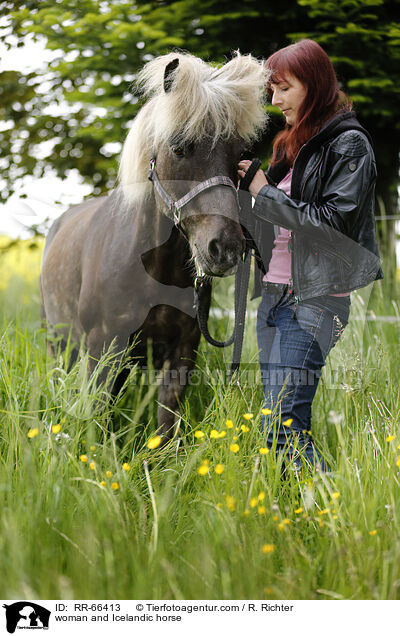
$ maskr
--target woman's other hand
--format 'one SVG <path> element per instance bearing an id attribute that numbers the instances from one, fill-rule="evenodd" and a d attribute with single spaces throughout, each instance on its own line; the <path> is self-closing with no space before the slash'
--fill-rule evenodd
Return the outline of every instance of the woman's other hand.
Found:
<path id="1" fill-rule="evenodd" d="M 260 168 L 256 173 L 254 177 L 249 186 L 249 191 L 254 198 L 256 197 L 262 187 L 268 184 L 267 180 L 262 170 Z M 241 160 L 238 165 L 238 175 L 241 180 L 244 177 L 246 172 L 251 164 L 251 160 Z"/>

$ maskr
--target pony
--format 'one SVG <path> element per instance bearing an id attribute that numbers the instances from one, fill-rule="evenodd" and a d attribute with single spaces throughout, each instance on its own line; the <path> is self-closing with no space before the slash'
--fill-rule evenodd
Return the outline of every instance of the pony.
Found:
<path id="1" fill-rule="evenodd" d="M 221 66 L 211 65 L 188 53 L 179 52 L 160 56 L 147 63 L 138 75 L 137 84 L 146 100 L 133 121 L 122 150 L 117 186 L 109 195 L 90 199 L 64 212 L 50 228 L 45 246 L 40 278 L 41 312 L 45 323 L 66 343 L 68 339 L 77 345 L 84 337 L 89 353 L 89 371 L 94 370 L 103 353 L 111 347 L 121 364 L 118 371 L 111 374 L 111 394 L 117 395 L 130 372 L 122 364 L 126 350 L 143 367 L 151 340 L 154 370 L 169 369 L 168 382 L 161 382 L 158 391 L 158 429 L 166 441 L 172 436 L 176 411 L 183 396 L 189 373 L 193 367 L 201 336 L 192 299 L 196 277 L 222 277 L 233 273 L 243 253 L 245 243 L 238 215 L 237 164 L 245 148 L 257 138 L 265 126 L 267 117 L 263 106 L 266 75 L 263 64 L 250 55 L 235 54 L 231 60 Z M 106 366 L 99 375 L 99 382 L 109 382 L 110 368 Z M 211 292 L 210 285 L 203 301 L 209 311 Z"/>

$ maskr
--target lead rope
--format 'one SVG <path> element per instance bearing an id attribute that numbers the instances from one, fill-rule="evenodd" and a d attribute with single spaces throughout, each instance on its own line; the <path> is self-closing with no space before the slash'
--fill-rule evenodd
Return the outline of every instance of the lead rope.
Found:
<path id="1" fill-rule="evenodd" d="M 251 264 L 251 251 L 254 246 L 252 237 L 248 230 L 248 225 L 251 225 L 251 196 L 244 194 L 261 164 L 260 159 L 253 159 L 245 176 L 240 183 L 239 189 L 241 190 L 240 219 L 246 224 L 242 226 L 246 240 L 246 247 L 243 259 L 238 265 L 235 280 L 235 324 L 231 337 L 224 341 L 218 341 L 210 335 L 208 327 L 208 309 L 206 309 L 206 300 L 211 284 L 204 275 L 196 276 L 194 288 L 194 306 L 197 312 L 199 328 L 208 343 L 217 347 L 226 347 L 234 344 L 229 376 L 229 383 L 233 378 L 234 374 L 239 371 L 244 335 L 247 298 Z"/>

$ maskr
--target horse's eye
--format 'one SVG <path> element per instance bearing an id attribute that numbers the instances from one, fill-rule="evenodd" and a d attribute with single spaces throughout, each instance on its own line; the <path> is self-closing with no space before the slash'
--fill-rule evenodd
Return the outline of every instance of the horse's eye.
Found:
<path id="1" fill-rule="evenodd" d="M 183 157 L 185 153 L 184 152 L 184 148 L 181 146 L 172 146 L 172 150 L 176 156 Z"/>

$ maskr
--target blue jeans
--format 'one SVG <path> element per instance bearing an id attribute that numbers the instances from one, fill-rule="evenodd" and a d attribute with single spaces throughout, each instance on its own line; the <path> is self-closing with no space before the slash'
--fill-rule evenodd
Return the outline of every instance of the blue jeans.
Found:
<path id="1" fill-rule="evenodd" d="M 319 462 L 323 471 L 328 469 L 308 435 L 311 430 L 311 408 L 323 367 L 330 351 L 335 345 L 348 322 L 350 306 L 350 297 L 323 296 L 295 303 L 294 298 L 285 285 L 278 293 L 263 293 L 257 316 L 257 333 L 261 374 L 266 401 L 266 407 L 272 411 L 271 415 L 264 416 L 262 424 L 263 430 L 267 429 L 267 443 L 271 448 L 275 441 L 277 450 L 287 448 L 287 444 L 295 441 L 298 447 L 304 449 L 307 459 L 314 465 Z M 292 419 L 290 427 L 282 424 Z"/>

